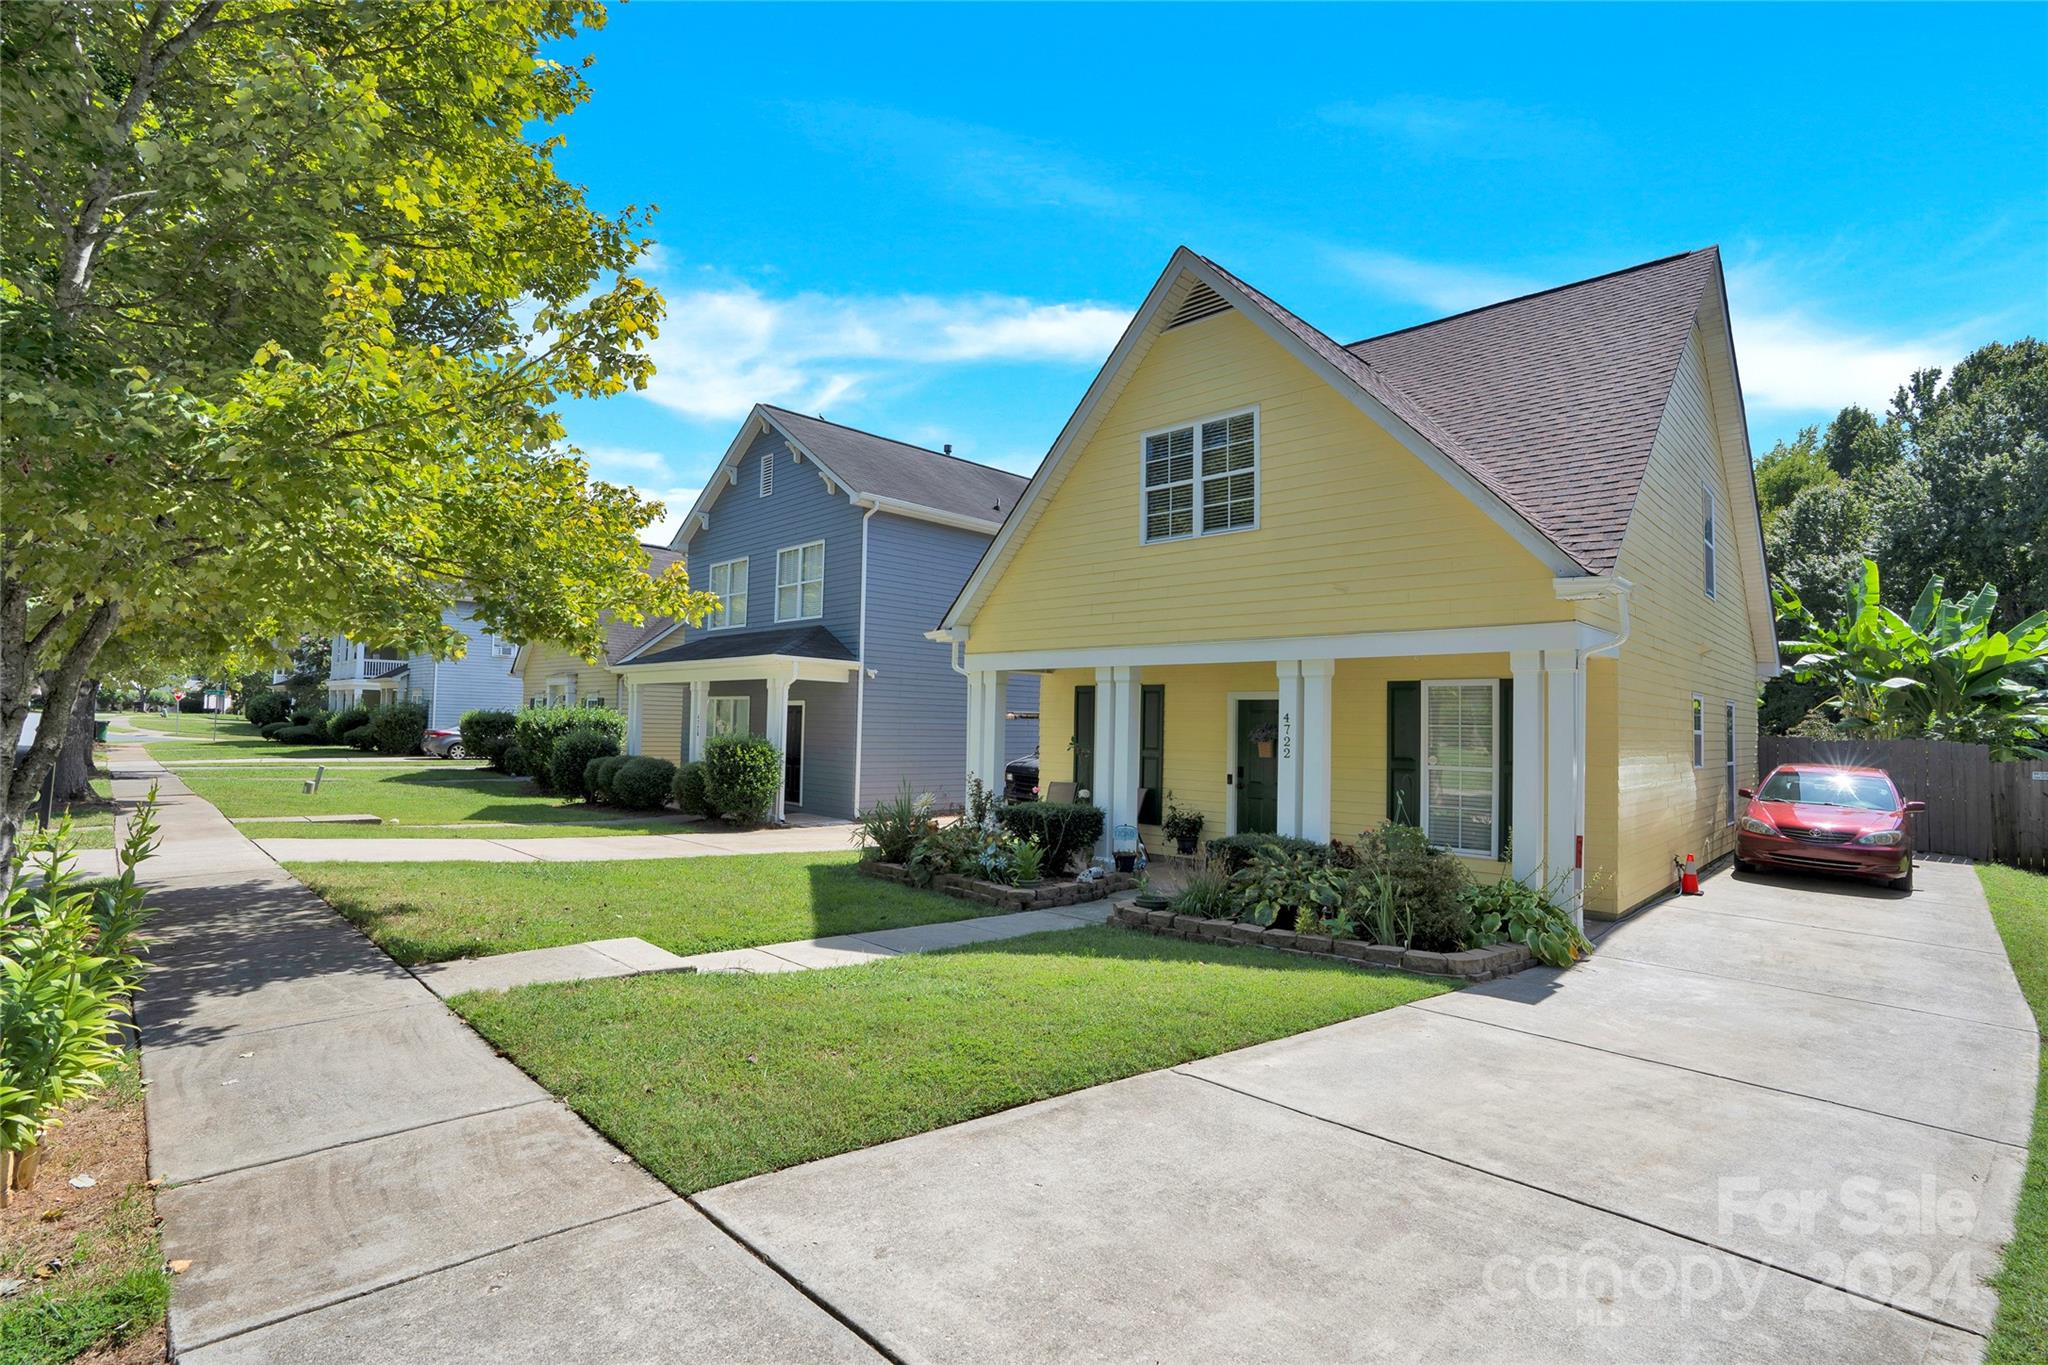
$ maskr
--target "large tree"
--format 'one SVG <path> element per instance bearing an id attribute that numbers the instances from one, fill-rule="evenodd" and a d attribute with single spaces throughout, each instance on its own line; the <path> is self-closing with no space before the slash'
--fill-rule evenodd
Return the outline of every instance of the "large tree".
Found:
<path id="1" fill-rule="evenodd" d="M 708 603 L 677 571 L 650 580 L 634 533 L 656 510 L 627 489 L 591 482 L 552 412 L 559 399 L 611 394 L 644 383 L 660 299 L 630 272 L 644 242 L 645 213 L 598 214 L 556 173 L 551 125 L 587 98 L 582 72 L 543 55 L 604 15 L 584 0 L 82 0 L 0 6 L 0 385 L 4 387 L 5 510 L 0 522 L 0 869 L 88 682 L 168 661 L 246 661 L 266 643 L 341 632 L 427 650 L 459 649 L 440 612 L 459 590 L 495 632 L 598 650 L 600 616 L 700 615 Z M 42 726 L 24 762 L 15 749 L 35 693 L 47 696 Z"/>

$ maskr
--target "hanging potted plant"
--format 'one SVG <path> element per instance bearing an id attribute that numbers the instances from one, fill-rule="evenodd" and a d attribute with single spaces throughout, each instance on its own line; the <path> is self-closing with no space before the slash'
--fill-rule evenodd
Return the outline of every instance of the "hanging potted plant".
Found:
<path id="1" fill-rule="evenodd" d="M 1187 810 L 1178 807 L 1170 790 L 1167 794 L 1167 812 L 1162 824 L 1164 834 L 1175 841 L 1179 854 L 1186 856 L 1192 856 L 1196 851 L 1205 820 L 1203 812 Z"/>
<path id="2" fill-rule="evenodd" d="M 1273 724 L 1265 724 L 1254 729 L 1251 736 L 1258 758 L 1269 758 L 1274 755 L 1278 732 L 1277 726 Z"/>

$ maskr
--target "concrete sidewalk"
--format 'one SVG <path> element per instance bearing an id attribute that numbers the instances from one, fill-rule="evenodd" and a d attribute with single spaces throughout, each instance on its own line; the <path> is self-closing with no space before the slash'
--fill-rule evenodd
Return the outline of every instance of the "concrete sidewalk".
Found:
<path id="1" fill-rule="evenodd" d="M 116 796 L 137 799 L 153 778 L 162 782 L 163 850 L 144 867 L 152 884 L 154 963 L 138 1006 L 150 1144 L 166 1258 L 192 1263 L 174 1282 L 169 1335 L 174 1358 L 203 1365 L 264 1361 L 412 1362 L 874 1359 L 856 1335 L 619 1153 L 467 1030 L 428 990 L 297 883 L 216 812 L 146 760 L 117 760 Z"/>
<path id="2" fill-rule="evenodd" d="M 2040 1043 L 1970 867 L 1925 865 L 1911 899 L 1834 883 L 1716 876 L 1703 900 L 1668 903 L 1612 930 L 1593 959 L 1566 973 L 1541 970 L 1324 1029 L 709 1191 L 696 1202 L 894 1355 L 905 1360 L 1119 1360 L 1910 1361 L 1978 1359 L 1996 1305 L 1982 1282 L 2010 1233 L 2030 1128 Z"/>

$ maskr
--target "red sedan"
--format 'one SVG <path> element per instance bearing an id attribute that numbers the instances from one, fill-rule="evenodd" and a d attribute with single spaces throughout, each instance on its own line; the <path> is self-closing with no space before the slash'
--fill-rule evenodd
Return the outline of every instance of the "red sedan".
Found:
<path id="1" fill-rule="evenodd" d="M 1738 789 L 1750 803 L 1738 823 L 1736 866 L 1740 872 L 1766 867 L 1841 873 L 1884 882 L 1901 891 L 1912 889 L 1912 839 L 1910 815 L 1926 808 L 1922 801 L 1902 801 L 1889 775 L 1881 769 L 1791 763 L 1774 769 L 1759 789 Z"/>

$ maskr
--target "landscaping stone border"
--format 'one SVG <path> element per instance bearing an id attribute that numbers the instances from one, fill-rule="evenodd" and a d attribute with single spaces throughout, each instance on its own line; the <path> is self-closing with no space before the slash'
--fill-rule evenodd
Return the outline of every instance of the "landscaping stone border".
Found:
<path id="1" fill-rule="evenodd" d="M 1035 887 L 1024 888 L 951 874 L 938 875 L 928 888 L 969 902 L 1014 911 L 1055 908 L 1099 900 L 1135 888 L 1138 880 L 1133 874 L 1110 872 L 1095 880 L 1086 882 L 1070 880 L 1046 881 Z M 863 874 L 905 885 L 911 885 L 905 865 L 866 859 L 857 865 Z"/>
<path id="2" fill-rule="evenodd" d="M 1501 978 L 1537 964 L 1529 948 L 1512 942 L 1447 954 L 1340 939 L 1227 920 L 1193 917 L 1166 910 L 1146 910 L 1133 905 L 1118 908 L 1110 917 L 1110 924 L 1193 941 L 1258 946 L 1306 955 L 1328 957 L 1360 965 L 1477 982 Z"/>

